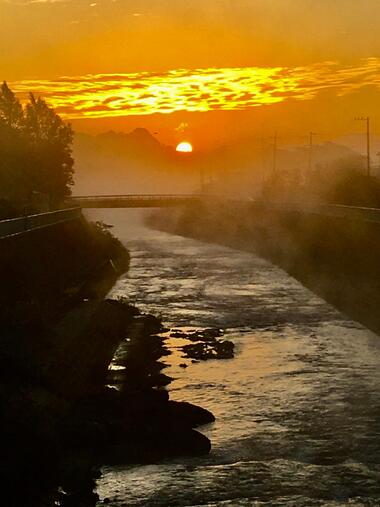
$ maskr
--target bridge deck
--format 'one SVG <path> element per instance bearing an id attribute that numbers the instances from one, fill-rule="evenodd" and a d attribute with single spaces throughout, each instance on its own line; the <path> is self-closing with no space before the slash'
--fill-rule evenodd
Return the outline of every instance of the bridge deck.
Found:
<path id="1" fill-rule="evenodd" d="M 141 208 L 164 207 L 170 207 L 179 206 L 188 203 L 194 202 L 199 200 L 200 196 L 188 194 L 153 194 L 131 195 L 108 195 L 86 196 L 72 196 L 69 201 L 70 205 L 74 205 L 83 208 Z"/>

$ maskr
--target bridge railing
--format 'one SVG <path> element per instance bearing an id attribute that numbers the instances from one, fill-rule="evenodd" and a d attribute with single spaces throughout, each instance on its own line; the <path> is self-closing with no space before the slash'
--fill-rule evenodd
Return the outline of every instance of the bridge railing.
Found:
<path id="1" fill-rule="evenodd" d="M 79 208 L 71 208 L 67 209 L 32 215 L 27 215 L 22 217 L 0 221 L 0 238 L 18 235 L 31 231 L 78 219 L 82 217 L 82 210 Z"/>
<path id="2" fill-rule="evenodd" d="M 359 207 L 355 207 L 343 205 L 327 205 L 321 209 L 332 216 L 358 220 L 357 219 L 371 222 L 380 223 L 380 209 L 376 208 Z"/>
<path id="3" fill-rule="evenodd" d="M 109 200 L 133 200 L 133 201 L 141 199 L 142 200 L 160 200 L 175 199 L 192 200 L 204 197 L 204 195 L 196 194 L 123 194 L 117 195 L 104 194 L 106 195 L 81 196 L 77 195 L 70 197 L 69 202 L 84 201 Z"/>

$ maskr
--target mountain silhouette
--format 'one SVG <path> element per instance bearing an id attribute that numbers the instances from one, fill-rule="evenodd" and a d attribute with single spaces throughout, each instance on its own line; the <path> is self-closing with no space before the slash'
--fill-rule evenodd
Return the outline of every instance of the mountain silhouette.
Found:
<path id="1" fill-rule="evenodd" d="M 187 160 L 177 154 L 174 148 L 160 143 L 147 129 L 137 128 L 129 133 L 119 133 L 111 131 L 94 136 L 87 134 L 77 133 L 74 140 L 74 157 L 76 162 L 74 194 L 117 194 L 140 193 L 187 193 L 193 191 L 195 183 L 193 171 Z"/>
<path id="2" fill-rule="evenodd" d="M 223 145 L 208 152 L 194 153 L 189 157 L 177 153 L 174 148 L 163 144 L 145 128 L 137 128 L 128 133 L 111 131 L 94 136 L 77 132 L 74 142 L 74 155 L 76 162 L 75 183 L 74 194 L 177 193 L 199 192 L 201 181 L 212 191 L 219 193 L 235 193 L 251 196 L 255 193 L 263 181 L 273 171 L 273 146 L 269 143 L 263 146 L 259 145 L 254 139 L 247 138 L 230 145 Z M 361 156 L 357 151 L 346 145 L 332 142 L 327 142 L 313 146 L 312 159 L 312 168 L 330 171 L 335 161 L 342 161 Z M 282 172 L 307 171 L 309 167 L 309 149 L 307 145 L 291 145 L 277 148 L 277 170 Z M 336 164 L 337 169 L 345 166 Z"/>

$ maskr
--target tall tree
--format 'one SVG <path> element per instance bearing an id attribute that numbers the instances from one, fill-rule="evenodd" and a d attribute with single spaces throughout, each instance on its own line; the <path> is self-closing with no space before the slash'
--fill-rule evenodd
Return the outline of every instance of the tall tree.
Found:
<path id="1" fill-rule="evenodd" d="M 15 209 L 20 213 L 26 208 L 32 208 L 41 209 L 39 205 L 33 206 L 35 194 L 44 194 L 39 196 L 40 203 L 48 200 L 51 208 L 59 206 L 66 196 L 70 194 L 70 188 L 73 183 L 73 159 L 71 155 L 71 147 L 73 139 L 73 132 L 70 125 L 65 124 L 59 116 L 40 98 L 36 99 L 31 93 L 29 102 L 24 108 L 18 99 L 5 82 L 0 87 L 0 201 L 9 202 L 9 207 Z"/>
<path id="2" fill-rule="evenodd" d="M 24 121 L 24 117 L 22 105 L 8 86 L 6 82 L 3 82 L 0 89 L 0 122 L 4 124 L 13 129 L 19 130 L 23 128 Z"/>
<path id="3" fill-rule="evenodd" d="M 36 191 L 48 194 L 51 207 L 55 207 L 71 193 L 70 187 L 73 183 L 73 165 L 72 150 L 73 132 L 71 126 L 65 123 L 43 99 L 34 97 L 31 93 L 30 100 L 25 109 L 25 131 L 29 141 L 31 149 L 33 165 L 31 176 Z"/>
<path id="4" fill-rule="evenodd" d="M 28 145 L 24 136 L 24 115 L 22 105 L 8 86 L 5 81 L 0 88 L 0 199 L 17 203 L 17 207 L 23 207 L 29 192 L 26 175 L 29 162 L 29 158 L 27 153 Z"/>

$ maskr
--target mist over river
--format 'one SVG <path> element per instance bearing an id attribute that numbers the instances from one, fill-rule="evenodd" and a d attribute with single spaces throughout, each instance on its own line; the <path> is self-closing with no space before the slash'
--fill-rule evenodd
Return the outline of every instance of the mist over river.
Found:
<path id="1" fill-rule="evenodd" d="M 131 252 L 131 269 L 117 283 L 111 293 L 112 297 L 124 296 L 143 311 L 162 316 L 166 326 L 199 328 L 220 327 L 235 344 L 235 359 L 201 362 L 182 370 L 177 338 L 168 339 L 174 354 L 165 360 L 170 366 L 164 372 L 175 379 L 169 387 L 172 399 L 192 402 L 212 411 L 216 417 L 216 423 L 200 429 L 212 441 L 213 449 L 209 456 L 169 461 L 155 465 L 105 468 L 98 484 L 99 496 L 110 499 L 109 505 L 138 507 L 203 506 L 380 506 L 380 338 L 335 310 L 280 269 L 252 254 L 148 229 L 143 224 L 143 210 L 89 210 L 86 214 L 93 220 L 102 220 L 114 226 L 113 232 Z"/>

